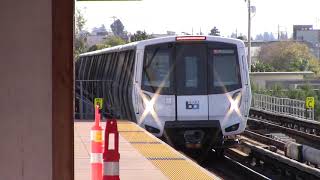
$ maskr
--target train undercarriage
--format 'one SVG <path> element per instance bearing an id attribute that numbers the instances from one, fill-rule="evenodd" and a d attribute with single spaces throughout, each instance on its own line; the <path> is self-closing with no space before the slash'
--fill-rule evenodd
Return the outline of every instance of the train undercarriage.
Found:
<path id="1" fill-rule="evenodd" d="M 219 157 L 223 156 L 225 147 L 226 148 L 238 145 L 238 141 L 235 136 L 233 137 L 230 136 L 226 137 L 223 136 L 218 121 L 170 121 L 166 122 L 165 127 L 163 138 L 165 141 L 177 150 L 183 152 L 189 156 L 193 158 L 199 162 L 203 162 L 210 156 L 211 156 L 213 151 L 215 152 L 214 154 Z"/>

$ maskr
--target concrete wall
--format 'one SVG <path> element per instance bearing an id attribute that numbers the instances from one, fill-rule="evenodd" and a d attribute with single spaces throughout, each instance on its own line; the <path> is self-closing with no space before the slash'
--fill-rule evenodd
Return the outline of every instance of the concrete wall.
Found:
<path id="1" fill-rule="evenodd" d="M 311 72 L 252 72 L 254 73 L 250 73 L 250 78 L 253 83 L 254 84 L 261 88 L 266 88 L 266 83 L 269 81 L 277 81 L 281 83 L 281 81 L 298 80 L 303 80 L 305 76 L 314 74 Z"/>
<path id="2" fill-rule="evenodd" d="M 51 127 L 52 119 L 52 103 L 51 50 L 51 31 L 52 27 L 51 18 L 51 0 L 32 0 L 24 1 L 2 0 L 0 7 L 0 20 L 1 24 L 0 37 L 0 120 L 0 180 L 48 180 L 52 179 L 52 133 Z"/>

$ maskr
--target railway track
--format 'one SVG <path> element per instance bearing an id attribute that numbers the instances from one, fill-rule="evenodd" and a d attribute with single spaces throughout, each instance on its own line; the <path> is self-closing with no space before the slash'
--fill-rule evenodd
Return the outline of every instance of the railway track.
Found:
<path id="1" fill-rule="evenodd" d="M 208 159 L 202 166 L 223 179 L 285 179 L 308 180 L 313 180 L 320 179 L 320 170 L 308 166 L 288 158 L 283 155 L 273 152 L 258 145 L 250 143 L 246 141 L 242 141 L 240 146 L 242 147 L 236 149 L 232 148 L 227 150 L 226 151 L 224 156 L 219 158 L 213 155 L 213 158 Z"/>
<path id="2" fill-rule="evenodd" d="M 320 169 L 315 167 L 310 166 L 307 164 L 296 161 L 285 156 L 285 149 L 286 151 L 285 143 L 257 133 L 246 129 L 241 138 L 241 142 L 239 147 L 226 150 L 224 158 L 210 159 L 211 162 L 204 167 L 216 174 L 221 174 L 222 179 L 288 179 L 311 180 L 320 179 Z"/>
<path id="3" fill-rule="evenodd" d="M 249 120 L 253 118 L 263 120 L 265 120 L 271 123 L 297 131 L 307 134 L 313 135 L 316 137 L 320 137 L 320 122 L 311 120 L 306 120 L 299 118 L 273 113 L 264 111 L 256 110 L 252 107 L 250 110 L 250 116 Z"/>
<path id="4" fill-rule="evenodd" d="M 261 180 L 267 180 L 271 179 L 269 178 L 247 166 L 242 163 L 239 162 L 239 158 L 242 159 L 242 155 L 235 153 L 231 151 L 227 150 L 225 155 L 223 157 L 219 157 L 219 158 L 213 155 L 213 158 L 211 158 L 201 166 L 207 169 L 211 172 L 219 176 L 223 179 L 227 180 L 231 180 L 235 179 L 240 180 L 254 179 Z"/>
<path id="5" fill-rule="evenodd" d="M 292 117 L 286 117 L 282 115 L 277 116 L 273 113 L 269 113 L 262 111 L 250 110 L 250 114 L 251 118 L 248 119 L 248 128 L 255 131 L 259 131 L 259 129 L 264 129 L 268 128 L 269 131 L 274 131 L 283 133 L 293 138 L 296 142 L 307 145 L 316 149 L 320 149 L 320 122 L 316 121 L 306 120 L 301 119 Z"/>
<path id="6" fill-rule="evenodd" d="M 240 136 L 241 141 L 239 146 L 235 148 L 230 148 L 225 151 L 225 155 L 222 157 L 217 157 L 213 151 L 207 160 L 201 164 L 202 166 L 223 179 L 285 179 L 308 180 L 313 180 L 320 179 L 320 166 L 312 164 L 308 162 L 303 163 L 293 159 L 286 157 L 287 142 L 282 139 L 275 139 L 266 135 L 271 133 L 272 131 L 279 132 L 289 135 L 297 142 L 309 145 L 320 149 L 320 123 L 295 119 L 281 116 L 277 118 L 276 114 L 267 114 L 260 112 L 251 112 L 251 118 L 248 119 L 248 129 Z M 264 133 L 260 132 L 259 128 L 264 130 Z M 253 127 L 253 130 L 249 129 Z"/>
<path id="7" fill-rule="evenodd" d="M 262 147 L 252 143 L 246 141 L 241 143 L 241 145 L 248 149 L 249 152 L 245 162 L 241 162 L 246 164 L 255 171 L 263 174 L 268 177 L 272 179 L 290 179 L 309 180 L 313 180 L 320 179 L 320 170 L 289 158 L 278 152 L 274 152 L 273 153 L 274 149 L 269 149 L 265 147 Z"/>

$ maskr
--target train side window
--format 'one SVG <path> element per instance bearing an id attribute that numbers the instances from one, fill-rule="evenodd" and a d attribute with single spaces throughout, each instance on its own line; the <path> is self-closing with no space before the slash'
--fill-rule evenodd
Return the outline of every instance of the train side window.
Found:
<path id="1" fill-rule="evenodd" d="M 118 97 L 120 105 L 122 117 L 125 118 L 126 118 L 126 110 L 124 100 L 125 97 L 123 96 L 124 88 L 124 80 L 126 72 L 126 63 L 127 55 L 126 51 L 122 51 L 120 54 L 120 58 L 119 60 L 121 64 L 120 65 L 119 79 L 118 83 L 119 87 L 118 92 Z"/>
<path id="2" fill-rule="evenodd" d="M 96 69 L 94 73 L 94 79 L 99 80 L 101 79 L 98 77 L 98 75 L 99 69 L 101 65 L 100 63 L 102 58 L 103 58 L 104 55 L 99 55 L 97 56 L 96 65 Z"/>
<path id="3" fill-rule="evenodd" d="M 104 80 L 108 80 L 108 75 L 107 77 L 108 70 L 110 67 L 110 56 L 112 55 L 108 54 L 105 54 L 103 59 L 104 63 L 104 65 L 102 69 L 101 68 L 102 74 L 102 79 Z"/>
<path id="4" fill-rule="evenodd" d="M 114 53 L 112 53 L 108 55 L 108 60 L 109 62 L 106 77 L 107 75 L 106 79 L 111 80 L 111 76 L 113 65 L 113 59 Z"/>
<path id="5" fill-rule="evenodd" d="M 93 61 L 93 57 L 95 56 L 90 56 L 90 58 L 88 60 L 88 67 L 86 71 L 87 71 L 86 74 L 86 80 L 89 80 L 90 78 L 90 73 Z"/>
<path id="6" fill-rule="evenodd" d="M 135 121 L 135 114 L 132 99 L 133 83 L 134 79 L 133 78 L 135 65 L 136 53 L 134 50 L 131 50 L 129 56 L 128 76 L 127 81 L 128 86 L 127 93 L 128 100 L 129 116 L 130 120 Z"/>
<path id="7" fill-rule="evenodd" d="M 88 56 L 86 59 L 85 63 L 85 67 L 84 71 L 83 80 L 87 80 L 88 78 L 88 74 L 91 63 L 91 56 Z"/>
<path id="8" fill-rule="evenodd" d="M 135 76 L 135 81 L 137 84 L 139 80 L 137 79 L 139 79 L 138 72 L 139 61 L 137 60 L 137 62 L 136 60 L 134 64 L 135 68 L 134 66 Z M 134 52 L 135 59 L 140 59 L 139 58 L 140 54 L 141 53 L 137 52 L 135 54 Z"/>
<path id="9" fill-rule="evenodd" d="M 107 78 L 107 70 L 110 63 L 109 58 L 110 60 L 109 56 L 110 58 L 110 54 L 104 54 L 103 59 L 103 63 L 104 61 L 103 66 L 101 70 L 102 78 L 102 80 L 106 80 Z"/>
<path id="10" fill-rule="evenodd" d="M 132 80 L 133 75 L 132 70 L 133 70 L 134 58 L 135 54 L 133 50 L 131 50 L 127 52 L 127 57 L 128 61 L 126 70 L 127 74 L 125 81 L 125 87 L 126 91 L 125 92 L 127 113 L 128 119 L 133 120 L 133 117 L 131 113 L 134 111 L 131 105 L 132 101 L 131 100 L 132 82 L 133 78 Z"/>
<path id="11" fill-rule="evenodd" d="M 96 61 L 95 64 L 95 71 L 93 73 L 93 79 L 98 80 L 98 76 L 97 76 L 99 68 L 100 58 L 101 60 L 102 55 L 97 55 Z"/>
<path id="12" fill-rule="evenodd" d="M 120 71 L 119 84 L 120 87 L 122 91 L 124 89 L 122 89 L 123 87 L 123 82 L 125 77 L 126 71 L 126 58 L 127 60 L 126 55 L 127 57 L 126 52 L 127 51 L 123 51 L 121 54 L 122 58 L 121 56 L 122 59 L 123 57 Z"/>
<path id="13" fill-rule="evenodd" d="M 123 68 L 123 64 L 125 56 L 125 53 L 124 52 L 120 52 L 118 56 L 119 56 L 118 59 L 116 72 L 115 73 L 116 77 L 115 79 L 118 85 L 120 84 L 120 80 L 123 70 L 122 72 Z"/>
<path id="14" fill-rule="evenodd" d="M 103 78 L 103 71 L 105 67 L 106 63 L 105 58 L 106 58 L 106 54 L 102 54 L 104 55 L 100 55 L 98 66 L 98 70 L 97 79 L 102 80 Z"/>
<path id="15" fill-rule="evenodd" d="M 118 53 L 113 53 L 112 62 L 113 60 L 113 66 L 111 70 L 111 79 L 113 83 L 115 80 L 115 75 L 118 63 L 117 59 Z"/>
<path id="16" fill-rule="evenodd" d="M 111 81 L 112 80 L 112 76 L 111 75 L 114 62 L 113 59 L 114 53 L 110 53 L 108 56 L 108 61 L 110 61 L 109 66 L 107 71 L 107 75 L 106 73 L 107 76 L 106 79 Z"/>
<path id="17" fill-rule="evenodd" d="M 76 78 L 75 76 L 76 80 L 80 80 L 81 65 L 83 60 L 83 57 L 82 57 L 78 58 L 78 60 L 76 62 L 76 66 L 75 70 L 76 70 L 75 74 Z"/>
<path id="18" fill-rule="evenodd" d="M 129 82 L 130 84 L 133 78 L 134 72 L 133 73 L 135 61 L 135 55 L 136 55 L 135 51 L 131 50 L 133 51 L 130 51 L 129 62 L 130 66 L 129 67 L 129 76 L 128 74 L 129 78 Z"/>
<path id="19" fill-rule="evenodd" d="M 81 68 L 79 74 L 79 79 L 82 80 L 84 79 L 84 74 L 86 63 L 86 57 L 83 57 L 81 63 Z"/>
<path id="20" fill-rule="evenodd" d="M 131 51 L 127 50 L 129 51 L 126 51 L 126 58 L 125 63 L 126 61 L 125 70 L 125 75 L 123 81 L 123 90 L 124 88 L 123 92 L 124 98 L 123 100 L 125 105 L 126 116 L 127 118 L 132 119 L 130 115 L 130 111 L 128 97 L 129 86 L 128 81 L 130 73 L 130 61 Z"/>
<path id="21" fill-rule="evenodd" d="M 95 56 L 97 55 L 93 56 L 91 62 L 92 60 L 91 65 L 89 72 L 89 80 L 94 80 L 94 79 L 93 75 L 96 70 L 96 62 L 97 56 Z"/>

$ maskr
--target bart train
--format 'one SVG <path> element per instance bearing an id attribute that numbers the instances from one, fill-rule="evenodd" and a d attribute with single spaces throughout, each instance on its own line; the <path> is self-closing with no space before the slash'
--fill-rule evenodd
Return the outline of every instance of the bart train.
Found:
<path id="1" fill-rule="evenodd" d="M 128 44 L 81 54 L 76 62 L 76 81 L 104 82 L 99 85 L 81 86 L 84 92 L 84 98 L 92 102 L 94 97 L 103 97 L 105 101 L 104 105 L 106 113 L 117 118 L 127 119 L 135 122 L 157 137 L 163 137 L 175 147 L 200 155 L 213 149 L 220 150 L 231 140 L 235 140 L 234 136 L 244 131 L 247 121 L 251 99 L 251 91 L 244 43 L 240 40 L 213 36 L 174 36 L 145 40 Z M 76 95 L 80 92 L 80 87 L 76 85 Z"/>

